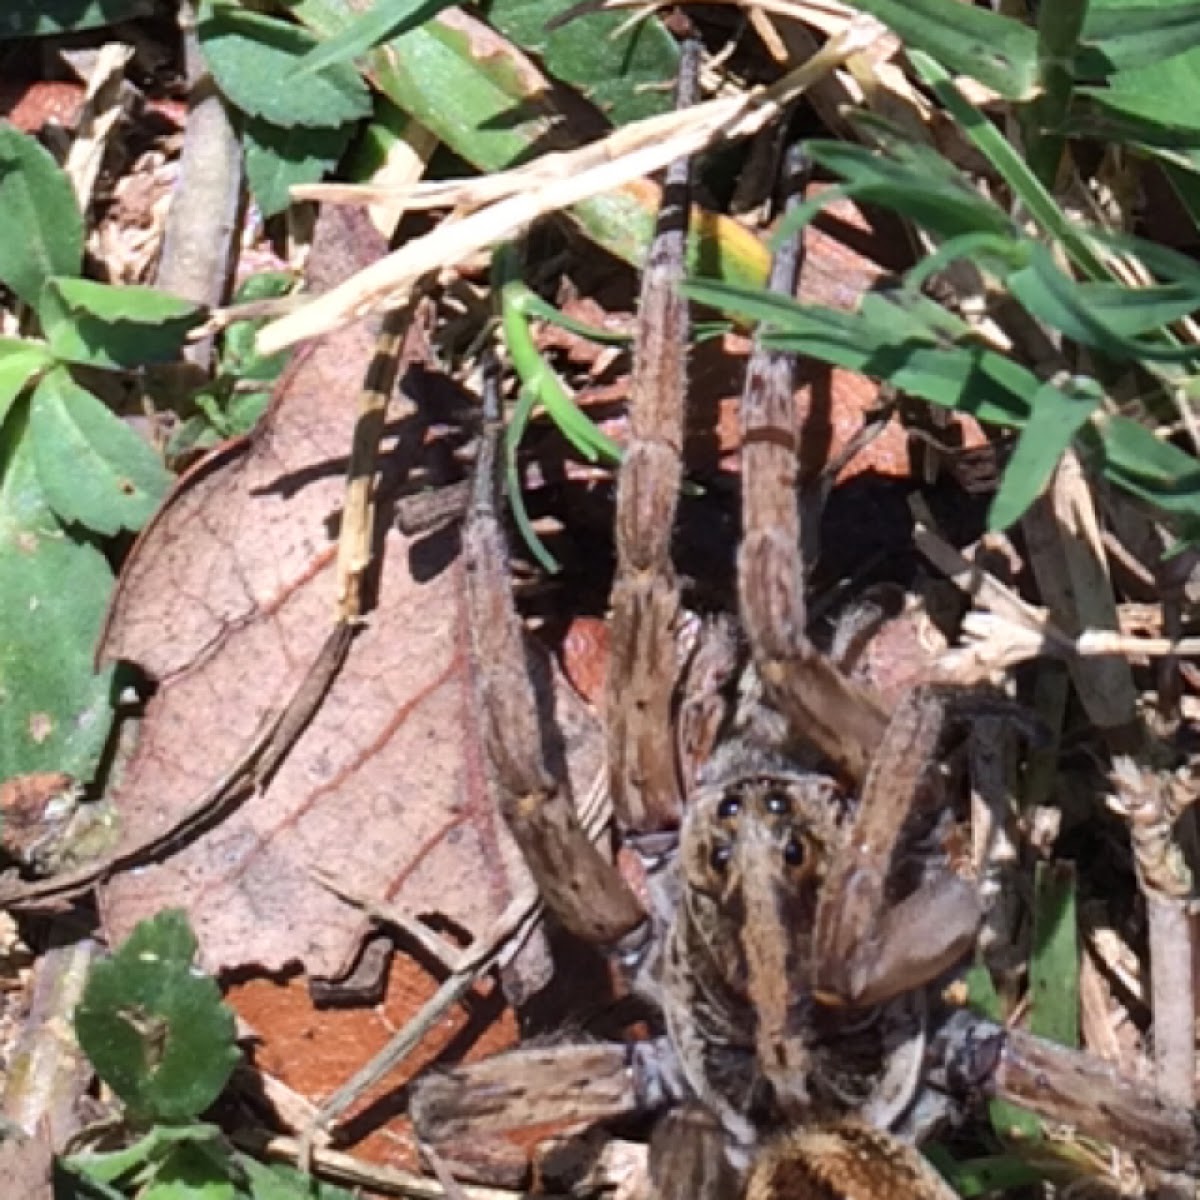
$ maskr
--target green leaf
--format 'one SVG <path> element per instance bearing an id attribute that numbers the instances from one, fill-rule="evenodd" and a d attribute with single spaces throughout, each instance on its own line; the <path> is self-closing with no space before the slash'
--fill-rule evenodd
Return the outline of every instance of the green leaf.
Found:
<path id="1" fill-rule="evenodd" d="M 1017 21 L 956 0 L 857 0 L 855 7 L 874 15 L 896 33 L 909 49 L 923 50 L 953 73 L 971 76 L 1009 100 L 1030 99 L 1037 81 L 1037 40 L 1035 32 Z"/>
<path id="2" fill-rule="evenodd" d="M 642 20 L 631 27 L 626 12 L 590 12 L 549 31 L 546 24 L 563 11 L 562 0 L 492 0 L 485 10 L 489 23 L 530 53 L 537 55 L 554 77 L 576 88 L 617 126 L 671 109 L 672 85 L 678 73 L 679 45 L 659 20 Z"/>
<path id="3" fill-rule="evenodd" d="M 1122 99 L 1112 100 L 1107 90 L 1082 87 L 1076 90 L 1076 98 L 1065 128 L 1071 136 L 1095 141 L 1139 146 L 1155 154 L 1166 163 L 1174 163 L 1193 171 L 1200 170 L 1200 122 L 1189 122 L 1190 113 L 1177 113 L 1174 120 L 1166 121 L 1142 115 Z"/>
<path id="4" fill-rule="evenodd" d="M 1097 414 L 1096 420 L 1080 432 L 1080 441 L 1090 465 L 1101 470 L 1111 482 L 1167 512 L 1193 523 L 1200 522 L 1200 463 L 1196 458 L 1169 442 L 1160 439 L 1148 428 L 1125 417 Z"/>
<path id="5" fill-rule="evenodd" d="M 182 1144 L 192 1143 L 207 1144 L 219 1143 L 222 1136 L 219 1127 L 210 1124 L 195 1123 L 178 1126 L 156 1125 L 130 1145 L 108 1152 L 86 1152 L 68 1156 L 62 1161 L 71 1169 L 85 1174 L 89 1180 L 105 1184 L 125 1183 L 139 1185 L 155 1176 L 163 1162 Z"/>
<path id="6" fill-rule="evenodd" d="M 1016 227 L 1004 212 L 974 189 L 948 162 L 931 149 L 909 143 L 876 121 L 861 122 L 875 140 L 885 143 L 879 151 L 843 142 L 816 141 L 808 145 L 813 162 L 831 171 L 845 181 L 840 193 L 864 202 L 883 205 L 913 220 L 941 240 L 973 234 L 991 234 L 999 243 L 1016 241 Z M 805 224 L 813 214 L 814 206 L 823 204 L 823 198 L 800 207 L 782 226 L 776 238 L 786 237 L 785 231 Z"/>
<path id="7" fill-rule="evenodd" d="M 1090 4 L 1084 25 L 1081 51 L 1075 63 L 1076 75 L 1082 79 L 1104 79 L 1120 71 L 1145 67 L 1157 67 L 1167 59 L 1195 48 L 1200 42 L 1200 4 L 1193 1 L 1143 4 L 1133 4 L 1124 0 L 1118 5 Z"/>
<path id="8" fill-rule="evenodd" d="M 54 368 L 39 384 L 33 394 L 29 429 L 38 476 L 47 499 L 61 520 L 75 523 L 109 536 L 123 530 L 136 531 L 150 518 L 173 481 L 153 449 L 91 393 L 77 385 L 63 368 Z"/>
<path id="9" fill-rule="evenodd" d="M 1174 22 L 1177 17 L 1190 24 L 1195 15 L 1185 11 L 1195 5 L 1130 5 L 1127 0 L 1092 0 L 1085 32 L 1089 38 L 1098 29 L 1108 35 L 1102 46 L 1111 66 L 1122 65 L 1104 81 L 1105 87 L 1092 89 L 1092 103 L 1116 121 L 1123 119 L 1140 124 L 1148 131 L 1151 145 L 1159 141 L 1152 131 L 1200 130 L 1200 46 L 1194 36 L 1166 36 L 1170 49 L 1153 57 L 1146 51 L 1155 39 L 1161 44 L 1164 32 L 1147 34 L 1160 17 L 1164 25 Z M 1084 56 L 1083 67 L 1095 66 L 1095 57 Z M 1134 66 L 1134 59 L 1146 57 L 1143 64 Z M 1161 144 L 1172 144 L 1168 136 Z"/>
<path id="10" fill-rule="evenodd" d="M 1075 896 L 1075 874 L 1073 864 L 1038 862 L 1035 869 L 1033 944 L 1030 965 L 1030 1030 L 1037 1035 L 1072 1048 L 1078 1047 L 1080 1003 L 1079 982 L 1079 950 Z"/>
<path id="11" fill-rule="evenodd" d="M 1008 1195 L 1021 1189 L 1027 1189 L 1046 1184 L 1045 1164 L 1025 1162 L 1016 1154 L 991 1156 L 959 1161 L 937 1155 L 931 1147 L 927 1154 L 942 1173 L 957 1195 L 966 1200 L 972 1200 L 976 1197 Z M 1018 1145 L 1028 1144 L 1029 1138 L 1014 1138 Z M 1007 1126 L 1008 1133 L 1012 1134 L 1012 1126 Z M 1000 1103 L 993 1100 L 992 1105 Z"/>
<path id="12" fill-rule="evenodd" d="M 1087 277 L 1096 279 L 1111 278 L 1103 262 L 1093 251 L 1089 237 L 1060 206 L 1023 157 L 992 121 L 964 96 L 942 66 L 920 51 L 911 51 L 910 58 L 913 66 L 919 76 L 932 90 L 971 141 L 993 166 L 1027 210 L 1029 217 L 1040 226 L 1050 238 L 1060 242 L 1072 260 Z"/>
<path id="13" fill-rule="evenodd" d="M 1133 289 L 1114 284 L 1076 282 L 1060 271 L 1043 247 L 1029 267 L 1008 276 L 1009 289 L 1030 314 L 1080 344 L 1092 347 L 1114 359 L 1186 361 L 1200 357 L 1200 347 L 1172 344 L 1164 336 L 1151 341 L 1124 336 L 1126 330 L 1140 331 L 1148 329 L 1164 334 L 1161 325 L 1191 313 L 1197 306 L 1197 293 L 1183 284 L 1152 288 Z"/>
<path id="14" fill-rule="evenodd" d="M 1036 12 L 1038 43 L 1038 94 L 1017 114 L 1023 136 L 1026 161 L 1031 174 L 1048 189 L 1053 188 L 1066 143 L 1064 127 L 1071 105 L 1075 82 L 1072 66 L 1080 45 L 1080 39 L 1090 0 L 1058 0 L 1053 4 L 1040 7 Z"/>
<path id="15" fill-rule="evenodd" d="M 257 330 L 265 323 L 264 319 L 237 322 L 225 331 L 220 350 L 220 372 L 243 381 L 272 382 L 280 375 L 291 355 L 290 350 L 263 357 L 257 352 L 255 338 Z M 233 299 L 234 305 L 286 295 L 296 287 L 297 279 L 293 273 L 284 271 L 262 271 L 249 276 L 238 288 Z"/>
<path id="16" fill-rule="evenodd" d="M 81 268 L 83 249 L 83 224 L 74 193 L 67 176 L 35 139 L 0 121 L 0 210 L 4 215 L 4 233 L 0 240 L 0 280 L 28 305 L 35 306 L 45 281 L 53 275 L 77 275 Z"/>
<path id="17" fill-rule="evenodd" d="M 197 944 L 183 910 L 169 910 L 140 923 L 111 959 L 94 965 L 74 1020 L 79 1043 L 98 1073 L 138 1119 L 171 1122 L 191 1121 L 218 1097 L 240 1057 L 235 1042 L 235 1023 L 231 1012 L 223 1004 L 215 981 L 192 970 Z"/>
<path id="18" fill-rule="evenodd" d="M 682 290 L 695 301 L 769 323 L 771 327 L 763 336 L 765 346 L 788 350 L 894 383 L 898 388 L 943 406 L 968 411 L 978 419 L 1006 425 L 1021 425 L 1029 415 L 1028 397 L 1040 386 L 1033 373 L 971 339 L 968 327 L 926 300 L 901 293 L 903 301 L 873 293 L 865 297 L 860 312 L 855 314 L 709 281 L 687 283 Z"/>
<path id="19" fill-rule="evenodd" d="M 1019 439 L 989 510 L 989 529 L 1004 530 L 1020 518 L 1045 488 L 1059 460 L 1070 445 L 1075 435 L 1104 399 L 1102 389 L 1094 380 L 1080 379 L 1072 381 L 1068 392 L 1047 382 L 1032 397 L 1030 417 Z"/>
<path id="20" fill-rule="evenodd" d="M 358 16 L 340 32 L 314 47 L 293 67 L 293 78 L 298 80 L 334 64 L 348 63 L 377 46 L 420 26 L 452 4 L 455 0 L 376 0 L 374 6 Z"/>
<path id="21" fill-rule="evenodd" d="M 60 1158 L 57 1162 L 54 1183 L 54 1200 L 128 1200 L 124 1193 L 111 1186 L 92 1179 L 82 1168 L 76 1166 L 73 1159 Z"/>
<path id="22" fill-rule="evenodd" d="M 0 6 L 0 40 L 57 35 L 105 27 L 153 14 L 155 0 L 5 0 Z"/>
<path id="23" fill-rule="evenodd" d="M 329 128 L 356 121 L 371 112 L 370 94 L 358 71 L 346 64 L 330 65 L 298 82 L 291 76 L 299 61 L 319 44 L 315 36 L 300 27 L 243 9 L 206 3 L 198 27 L 203 53 L 223 93 L 242 111 L 281 127 L 305 126 Z"/>
<path id="24" fill-rule="evenodd" d="M 112 718 L 110 704 L 111 670 L 97 675 L 93 669 L 93 651 L 112 588 L 113 576 L 104 556 L 89 543 L 71 540 L 54 516 L 38 478 L 28 428 L 28 400 L 15 403 L 0 429 L 0 779 L 41 771 L 63 771 L 83 781 L 91 780 L 106 742 Z"/>
<path id="25" fill-rule="evenodd" d="M 248 1180 L 253 1200 L 353 1200 L 351 1193 L 334 1185 L 320 1181 L 284 1164 L 265 1165 L 245 1155 L 240 1154 L 235 1157 Z"/>
<path id="26" fill-rule="evenodd" d="M 353 123 L 318 128 L 301 126 L 283 127 L 258 118 L 246 117 L 242 125 L 245 162 L 249 185 L 264 215 L 269 217 L 286 210 L 291 203 L 290 188 L 295 185 L 317 182 L 338 163 L 354 132 Z"/>
<path id="27" fill-rule="evenodd" d="M 183 1142 L 175 1146 L 162 1163 L 149 1185 L 139 1192 L 139 1200 L 234 1200 L 238 1192 L 230 1177 L 233 1169 L 230 1153 L 220 1142 Z"/>
<path id="28" fill-rule="evenodd" d="M 54 360 L 44 343 L 25 339 L 0 337 L 0 426 L 10 407 L 33 376 L 51 364 Z"/>
<path id="29" fill-rule="evenodd" d="M 154 288 L 134 285 L 111 285 L 83 279 L 53 278 L 46 282 L 37 306 L 51 350 L 61 360 L 104 369 L 125 369 L 176 360 L 189 332 L 204 320 L 204 310 L 195 304 Z"/>

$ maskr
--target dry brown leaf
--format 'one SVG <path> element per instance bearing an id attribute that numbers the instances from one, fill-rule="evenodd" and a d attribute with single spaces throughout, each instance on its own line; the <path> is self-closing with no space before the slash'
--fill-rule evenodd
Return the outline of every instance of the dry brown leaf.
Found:
<path id="1" fill-rule="evenodd" d="M 9 1137 L 0 1142 L 0 1175 L 5 1181 L 5 1194 L 12 1200 L 51 1200 L 55 1193 L 52 1183 L 52 1148 L 40 1138 Z"/>
<path id="2" fill-rule="evenodd" d="M 109 935 L 120 938 L 136 921 L 168 905 L 186 906 L 200 938 L 204 965 L 212 971 L 254 963 L 273 971 L 298 962 L 314 975 L 338 976 L 360 937 L 361 916 L 311 878 L 315 866 L 335 875 L 357 894 L 382 897 L 414 915 L 437 913 L 472 936 L 490 927 L 525 874 L 517 852 L 498 822 L 476 728 L 456 530 L 410 540 L 391 527 L 388 502 L 418 479 L 426 486 L 448 473 L 445 448 L 427 441 L 412 406 L 390 425 L 381 460 L 380 524 L 385 527 L 378 602 L 316 713 L 264 790 L 168 860 L 118 876 L 103 886 L 102 907 Z M 287 706 L 332 628 L 336 542 L 357 392 L 373 351 L 373 331 L 357 324 L 303 352 L 281 383 L 265 427 L 252 440 L 220 451 L 187 476 L 135 549 L 124 571 L 102 649 L 105 656 L 135 661 L 158 685 L 115 798 L 126 841 L 141 841 L 170 826 L 236 763 L 265 717 Z M 319 238 L 312 257 L 338 278 L 361 264 L 363 246 L 380 246 L 363 217 L 329 213 L 340 234 Z M 583 707 L 564 694 L 557 701 L 580 785 L 600 765 Z M 428 387 L 431 378 L 414 371 L 409 388 Z"/>

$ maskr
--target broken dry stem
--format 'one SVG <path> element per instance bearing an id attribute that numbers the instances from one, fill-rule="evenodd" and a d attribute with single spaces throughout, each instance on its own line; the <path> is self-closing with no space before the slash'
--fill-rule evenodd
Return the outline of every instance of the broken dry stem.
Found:
<path id="1" fill-rule="evenodd" d="M 440 1184 L 426 1176 L 398 1169 L 364 1162 L 346 1153 L 325 1149 L 310 1150 L 306 1156 L 304 1140 L 288 1137 L 270 1136 L 260 1131 L 242 1130 L 233 1135 L 234 1141 L 252 1153 L 273 1160 L 299 1165 L 310 1163 L 315 1174 L 339 1184 L 366 1188 L 371 1191 L 412 1198 L 416 1200 L 439 1200 L 447 1194 Z M 467 1200 L 521 1200 L 525 1193 L 497 1188 L 458 1184 Z"/>
<path id="2" fill-rule="evenodd" d="M 1195 1049 L 1193 979 L 1193 944 L 1189 908 L 1194 889 L 1192 876 L 1175 837 L 1176 824 L 1187 809 L 1177 802 L 1158 773 L 1125 757 L 1115 759 L 1111 777 L 1116 793 L 1112 804 L 1128 821 L 1139 883 L 1146 900 L 1149 925 L 1151 1001 L 1154 1024 L 1155 1083 L 1161 1099 L 1190 1108 L 1195 1104 Z"/>
<path id="3" fill-rule="evenodd" d="M 405 337 L 421 293 L 419 287 L 413 293 L 409 303 L 386 314 L 358 401 L 358 414 L 354 430 L 338 546 L 336 594 L 336 617 L 339 622 L 353 623 L 363 616 L 363 577 L 370 563 L 374 521 L 375 468 L 389 401 L 396 384 Z"/>

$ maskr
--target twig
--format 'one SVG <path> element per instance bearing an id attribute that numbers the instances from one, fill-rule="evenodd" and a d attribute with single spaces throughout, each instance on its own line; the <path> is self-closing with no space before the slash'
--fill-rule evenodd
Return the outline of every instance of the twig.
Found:
<path id="1" fill-rule="evenodd" d="M 1200 638 L 1145 637 L 1126 634 L 1114 629 L 1086 629 L 1072 637 L 1055 624 L 1048 610 L 1025 601 L 989 573 L 967 559 L 928 526 L 921 504 L 912 504 L 917 522 L 913 536 L 916 547 L 932 564 L 988 612 L 973 611 L 964 618 L 962 630 L 971 644 L 946 656 L 956 678 L 977 676 L 1000 670 L 1034 658 L 1049 656 L 1065 660 L 1103 656 L 1122 656 L 1132 659 L 1200 655 Z"/>
<path id="2" fill-rule="evenodd" d="M 163 246 L 155 285 L 200 304 L 213 306 L 224 301 L 232 277 L 238 248 L 237 234 L 244 196 L 241 146 L 229 114 L 199 51 L 195 7 L 190 2 L 179 8 L 190 89 L 188 118 L 180 166 L 180 180 L 173 195 L 163 239 Z M 210 339 L 188 345 L 184 354 L 193 363 L 207 368 L 213 346 Z"/>
<path id="3" fill-rule="evenodd" d="M 1195 796 L 1174 792 L 1156 772 L 1137 765 L 1130 757 L 1115 758 L 1110 778 L 1116 792 L 1110 804 L 1129 824 L 1139 884 L 1147 903 L 1150 950 L 1150 989 L 1153 1024 L 1154 1079 L 1159 1098 L 1189 1110 L 1195 1107 L 1195 1010 L 1193 992 L 1193 943 L 1189 908 L 1193 893 L 1193 880 L 1174 835 L 1176 823 Z M 1160 1200 L 1195 1195 L 1194 1185 L 1181 1176 L 1166 1173 L 1155 1180 L 1154 1189 Z"/>
<path id="4" fill-rule="evenodd" d="M 420 1200 L 440 1200 L 446 1194 L 440 1184 L 426 1176 L 398 1169 L 363 1162 L 348 1154 L 328 1149 L 310 1150 L 310 1161 L 317 1174 L 332 1181 Z M 255 1155 L 299 1165 L 305 1161 L 304 1145 L 301 1139 L 268 1135 L 262 1131 L 242 1129 L 233 1133 L 233 1141 Z M 525 1193 L 496 1188 L 467 1185 L 459 1185 L 467 1200 L 521 1200 Z"/>
<path id="5" fill-rule="evenodd" d="M 308 1161 L 313 1134 L 335 1119 L 406 1057 L 441 1019 L 445 1012 L 467 994 L 481 976 L 520 947 L 541 914 L 532 887 L 514 898 L 489 931 L 467 950 L 456 968 L 434 994 L 376 1056 L 324 1102 L 301 1141 L 303 1161 Z"/>
<path id="6" fill-rule="evenodd" d="M 405 338 L 424 290 L 419 285 L 411 293 L 407 303 L 385 315 L 368 370 L 358 397 L 358 413 L 354 427 L 338 547 L 336 590 L 336 619 L 351 624 L 361 618 L 363 609 L 363 579 L 372 557 L 377 452 L 384 428 L 387 408 L 396 384 L 403 356 Z"/>

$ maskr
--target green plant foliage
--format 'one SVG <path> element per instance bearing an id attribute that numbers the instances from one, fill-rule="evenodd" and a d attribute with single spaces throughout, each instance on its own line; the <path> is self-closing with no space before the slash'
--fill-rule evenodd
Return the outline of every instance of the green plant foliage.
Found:
<path id="1" fill-rule="evenodd" d="M 297 26 L 240 8 L 209 3 L 203 7 L 198 29 L 204 55 L 223 93 L 242 111 L 284 128 L 299 126 L 330 128 L 367 116 L 371 107 L 369 91 L 359 73 L 349 65 L 336 63 L 311 74 L 300 84 L 291 76 L 299 61 L 318 45 L 314 35 Z"/>
<path id="2" fill-rule="evenodd" d="M 35 306 L 45 281 L 55 275 L 76 275 L 80 270 L 83 252 L 83 222 L 69 180 L 38 142 L 5 122 L 0 122 L 0 210 L 4 215 L 4 235 L 0 239 L 0 280 L 28 305 Z"/>
<path id="3" fill-rule="evenodd" d="M 658 21 L 642 21 L 630 28 L 626 12 L 592 12 L 549 30 L 548 24 L 564 10 L 561 0 L 492 0 L 485 9 L 489 22 L 522 48 L 539 56 L 554 77 L 576 88 L 617 126 L 671 109 L 672 86 L 678 73 L 679 53 L 677 42 Z"/>
<path id="4" fill-rule="evenodd" d="M 25 339 L 0 337 L 0 425 L 2 425 L 8 410 L 31 379 L 53 362 L 53 357 L 42 343 Z"/>
<path id="5" fill-rule="evenodd" d="M 1200 110 L 1195 102 L 1200 93 L 1200 5 L 1163 0 L 1132 5 L 1125 0 L 1092 0 L 1076 65 L 1081 101 L 1072 113 L 1068 129 L 1073 134 L 1135 145 L 1191 172 L 1200 171 Z"/>
<path id="6" fill-rule="evenodd" d="M 104 556 L 89 542 L 70 538 L 54 513 L 39 476 L 28 431 L 30 405 L 23 398 L 13 405 L 0 428 L 0 688 L 0 779 L 38 771 L 63 771 L 85 782 L 93 776 L 109 732 L 111 672 L 94 673 L 93 650 L 112 585 L 112 573 Z"/>
<path id="7" fill-rule="evenodd" d="M 214 1141 L 209 1143 L 195 1142 L 183 1142 L 178 1144 L 159 1166 L 153 1178 L 139 1194 L 139 1200 L 235 1200 L 239 1192 L 230 1176 L 231 1167 L 230 1156 L 222 1143 Z"/>
<path id="8" fill-rule="evenodd" d="M 956 0 L 858 0 L 856 7 L 877 17 L 903 40 L 907 48 L 923 50 L 953 72 L 971 76 L 1009 100 L 1031 99 L 1037 79 L 1037 38 L 1035 32 L 1018 21 Z"/>
<path id="9" fill-rule="evenodd" d="M 241 124 L 243 149 L 248 183 L 264 216 L 272 216 L 286 210 L 291 203 L 290 188 L 297 185 L 317 182 L 336 165 L 348 146 L 356 128 L 352 123 L 320 128 L 305 126 L 283 127 L 258 118 L 245 116 Z M 296 87 L 303 89 L 305 82 L 297 82 Z"/>
<path id="10" fill-rule="evenodd" d="M 191 1121 L 216 1099 L 240 1057 L 235 1042 L 235 1023 L 231 1012 L 222 1003 L 216 981 L 196 973 L 191 965 L 198 945 L 182 910 L 169 910 L 139 924 L 113 957 L 94 966 L 75 1018 L 78 1041 L 102 1079 L 117 1093 L 135 1119 L 171 1123 Z"/>
<path id="11" fill-rule="evenodd" d="M 359 72 L 347 62 L 331 61 L 297 75 L 310 54 L 325 51 L 313 34 L 299 26 L 240 8 L 208 2 L 203 7 L 199 27 L 202 49 L 224 94 L 242 113 L 242 139 L 249 185 L 265 216 L 281 213 L 290 205 L 290 187 L 319 180 L 341 157 L 355 132 L 355 122 L 371 113 L 371 96 Z"/>
<path id="12" fill-rule="evenodd" d="M 103 535 L 112 535 L 122 530 L 136 531 L 150 518 L 173 481 L 156 453 L 140 436 L 91 393 L 77 385 L 65 369 L 56 366 L 40 381 L 32 396 L 29 432 L 39 479 L 48 501 L 61 521 L 74 522 Z"/>
<path id="13" fill-rule="evenodd" d="M 256 1200 L 352 1200 L 351 1194 L 340 1187 L 319 1181 L 283 1164 L 264 1165 L 244 1155 L 238 1155 L 238 1162 L 247 1180 L 251 1196 Z"/>
<path id="14" fill-rule="evenodd" d="M 342 31 L 327 39 L 304 56 L 294 68 L 293 77 L 298 80 L 333 64 L 347 63 L 377 46 L 421 26 L 445 8 L 450 7 L 452 0 L 379 0 L 371 8 L 353 19 Z"/>
<path id="15" fill-rule="evenodd" d="M 218 1127 L 199 1123 L 178 1126 L 158 1125 L 127 1149 L 97 1154 L 74 1154 L 61 1160 L 55 1195 L 58 1200 L 125 1200 L 130 1194 L 142 1200 L 151 1195 L 163 1200 L 351 1200 L 353 1194 L 281 1164 L 263 1164 L 245 1154 L 229 1149 Z"/>
<path id="16" fill-rule="evenodd" d="M 57 35 L 104 27 L 152 14 L 155 8 L 154 0 L 5 0 L 0 6 L 0 38 L 7 39 Z"/>
<path id="17" fill-rule="evenodd" d="M 222 339 L 219 357 L 218 374 L 224 374 L 242 381 L 275 382 L 290 358 L 290 350 L 263 357 L 258 351 L 255 340 L 258 329 L 264 324 L 265 320 L 240 321 L 226 330 Z M 284 271 L 263 271 L 248 277 L 238 288 L 232 300 L 235 305 L 285 296 L 297 286 L 297 279 L 292 273 Z"/>
<path id="18" fill-rule="evenodd" d="M 1089 346 L 1109 356 L 1164 361 L 1186 361 L 1200 356 L 1200 348 L 1173 345 L 1162 337 L 1163 327 L 1200 308 L 1200 289 L 1196 281 L 1133 289 L 1116 284 L 1079 282 L 1066 275 L 1055 263 L 1046 247 L 1036 247 L 1028 265 L 1006 277 L 1009 289 L 1031 315 L 1083 346 Z M 1152 334 L 1150 338 L 1139 341 L 1139 334 Z"/>
<path id="19" fill-rule="evenodd" d="M 0 338 L 0 701 L 0 779 L 36 771 L 64 771 L 85 782 L 93 777 L 111 727 L 111 673 L 95 674 L 91 659 L 113 580 L 110 568 L 93 538 L 138 530 L 150 516 L 172 481 L 155 451 L 68 372 L 68 363 L 106 370 L 124 370 L 176 359 L 186 336 L 204 316 L 197 306 L 149 288 L 112 286 L 79 278 L 83 249 L 83 225 L 68 178 L 34 140 L 0 124 L 0 205 L 5 211 L 5 236 L 0 239 L 0 277 L 31 310 L 24 324 L 30 336 Z"/>
<path id="20" fill-rule="evenodd" d="M 860 202 L 885 206 L 917 223 L 942 240 L 973 234 L 984 234 L 1011 241 L 1016 231 L 1010 218 L 963 179 L 949 163 L 930 148 L 905 142 L 889 126 L 864 121 L 873 131 L 879 150 L 848 143 L 820 141 L 811 143 L 809 151 L 813 161 L 843 179 L 834 196 L 848 195 Z M 830 197 L 826 195 L 798 207 L 776 234 L 777 239 L 808 223 L 817 210 L 829 203 Z"/>
<path id="21" fill-rule="evenodd" d="M 1141 372 L 1161 392 L 1147 396 L 1147 407 L 1163 411 L 1172 393 L 1186 387 L 1200 351 L 1176 338 L 1171 325 L 1200 308 L 1200 271 L 1190 259 L 1143 239 L 1090 228 L 1068 214 L 992 123 L 970 105 L 939 63 L 915 49 L 909 56 L 918 71 L 1019 198 L 1031 226 L 1022 229 L 928 148 L 905 146 L 902 133 L 873 117 L 860 121 L 876 149 L 816 141 L 809 149 L 814 160 L 845 181 L 792 216 L 789 228 L 810 221 L 830 195 L 846 194 L 890 208 L 921 226 L 938 248 L 910 270 L 902 286 L 866 296 L 853 314 L 708 281 L 687 288 L 694 299 L 765 322 L 764 342 L 893 383 L 897 388 L 935 403 L 1023 431 L 991 509 L 992 527 L 1011 525 L 1043 489 L 1060 457 L 1072 445 L 1107 481 L 1170 514 L 1176 533 L 1191 541 L 1200 535 L 1200 462 L 1128 417 L 1105 411 L 1102 384 L 1092 378 L 1050 383 L 980 341 L 966 324 L 919 293 L 929 276 L 958 259 L 969 259 L 1024 308 L 1028 316 L 1072 344 L 1096 352 L 1109 373 L 1121 366 Z M 1149 285 L 1133 289 L 1114 278 L 1106 253 L 1137 258 L 1152 278 Z M 1081 14 L 1077 7 L 1047 39 L 1074 47 Z M 1039 145 L 1044 168 L 1052 168 L 1058 158 L 1052 130 Z"/>
<path id="22" fill-rule="evenodd" d="M 398 108 L 434 134 L 457 155 L 483 173 L 506 169 L 548 149 L 561 148 L 557 135 L 568 117 L 542 88 L 531 86 L 527 65 L 522 55 L 504 53 L 494 39 L 485 49 L 475 45 L 466 31 L 444 19 L 444 14 L 370 52 L 369 69 L 372 83 Z M 611 253 L 640 267 L 654 231 L 654 207 L 627 189 L 598 196 L 575 206 L 569 213 L 585 234 Z M 765 280 L 767 260 L 758 239 L 728 221 L 703 221 L 689 239 L 689 261 L 695 268 L 737 283 L 759 285 Z M 322 39 L 335 37 L 359 16 L 351 0 L 295 0 L 289 11 Z"/>
<path id="23" fill-rule="evenodd" d="M 266 410 L 270 397 L 269 387 L 281 374 L 290 356 L 290 350 L 264 357 L 256 349 L 255 336 L 265 319 L 237 322 L 226 330 L 219 343 L 217 364 L 212 382 L 194 397 L 198 410 L 174 431 L 167 449 L 168 459 L 173 461 L 223 440 L 248 433 Z M 295 277 L 288 272 L 262 272 L 248 278 L 239 288 L 234 298 L 235 305 L 284 295 L 295 286 Z"/>
<path id="24" fill-rule="evenodd" d="M 188 333 L 204 319 L 204 312 L 199 306 L 154 288 L 131 285 L 115 286 L 84 279 L 58 277 L 47 280 L 36 306 L 52 353 L 62 361 L 106 369 L 123 369 L 176 360 Z"/>
<path id="25" fill-rule="evenodd" d="M 1001 1138 L 1014 1138 L 1030 1145 L 1042 1140 L 1043 1130 L 1040 1120 L 1030 1112 L 1002 1099 L 993 1099 L 988 1102 L 989 1118 L 994 1129 Z M 965 977 L 969 1006 L 983 1016 L 1000 1024 L 1005 1022 L 1006 1016 L 994 983 L 986 967 L 977 963 L 968 970 Z"/>
<path id="26" fill-rule="evenodd" d="M 1128 418 L 1099 414 L 1097 420 L 1080 430 L 1080 448 L 1087 462 L 1103 473 L 1113 484 L 1166 512 L 1182 519 L 1181 535 L 1192 541 L 1200 540 L 1200 465 L 1194 457 L 1171 443 L 1158 438 L 1152 430 Z"/>
<path id="27" fill-rule="evenodd" d="M 1034 879 L 1034 924 L 1030 963 L 1030 1032 L 1066 1046 L 1078 1048 L 1080 1033 L 1080 1003 L 1079 980 L 1080 951 L 1077 925 L 1075 872 L 1072 864 L 1040 862 L 1036 864 Z"/>
<path id="28" fill-rule="evenodd" d="M 922 297 L 907 294 L 866 296 L 857 314 L 715 283 L 696 282 L 685 285 L 684 292 L 696 301 L 771 325 L 763 340 L 770 347 L 800 353 L 873 377 L 888 379 L 904 391 L 943 406 L 968 411 L 980 419 L 1004 425 L 1022 425 L 1030 413 L 1029 398 L 1040 385 L 1033 373 L 1001 354 L 978 343 L 967 325 Z"/>
<path id="29" fill-rule="evenodd" d="M 1094 380 L 1076 380 L 1069 386 L 1042 385 L 1031 399 L 1029 420 L 1021 434 L 989 510 L 988 526 L 994 530 L 1006 529 L 1020 518 L 1048 484 L 1059 460 L 1071 445 L 1075 436 L 1101 404 L 1104 394 Z"/>
<path id="30" fill-rule="evenodd" d="M 1149 67 L 1157 68 L 1170 59 L 1193 52 L 1200 44 L 1200 5 L 1191 0 L 1159 0 L 1155 2 L 1132 4 L 1125 0 L 1091 0 L 1084 23 L 1080 47 L 1074 69 L 1079 80 L 1104 80 L 1120 72 Z"/>

